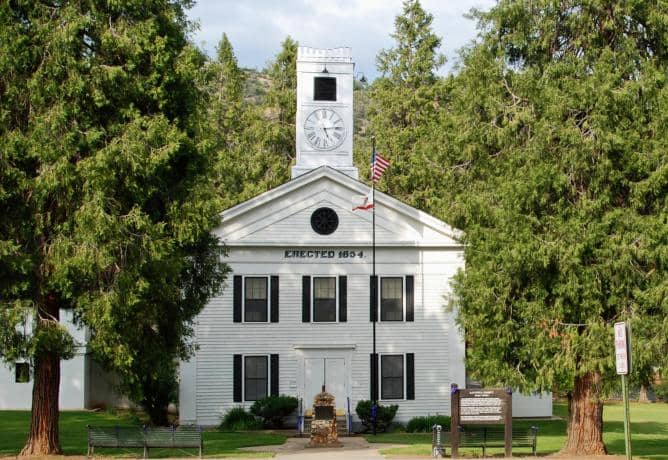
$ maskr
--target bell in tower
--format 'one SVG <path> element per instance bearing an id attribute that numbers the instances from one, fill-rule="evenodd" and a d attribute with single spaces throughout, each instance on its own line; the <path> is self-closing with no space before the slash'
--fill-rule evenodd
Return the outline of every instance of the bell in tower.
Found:
<path id="1" fill-rule="evenodd" d="M 296 164 L 292 170 L 292 179 L 323 165 L 327 165 L 357 179 L 359 174 L 353 163 L 353 78 L 354 66 L 350 48 L 319 49 L 299 46 L 297 58 L 297 101 L 296 124 Z"/>

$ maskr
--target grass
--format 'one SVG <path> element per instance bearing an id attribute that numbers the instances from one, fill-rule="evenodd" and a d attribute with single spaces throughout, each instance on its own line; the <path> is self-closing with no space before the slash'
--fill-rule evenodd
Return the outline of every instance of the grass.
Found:
<path id="1" fill-rule="evenodd" d="M 632 449 L 634 457 L 652 460 L 668 460 L 668 405 L 663 403 L 649 404 L 631 403 L 631 412 Z M 546 420 L 514 421 L 515 427 L 528 427 L 534 425 L 539 427 L 537 445 L 538 456 L 559 452 L 566 438 L 566 421 L 567 409 L 565 403 L 555 403 L 553 413 L 558 419 Z M 365 436 L 370 443 L 406 444 L 406 446 L 384 449 L 380 452 L 386 455 L 431 455 L 431 433 L 419 433 L 413 434 L 400 432 Z M 604 441 L 610 454 L 625 455 L 623 417 L 623 405 L 619 403 L 607 403 L 604 408 Z M 482 449 L 460 449 L 461 454 L 469 456 L 482 456 Z M 514 448 L 513 455 L 530 455 L 531 451 L 527 448 Z M 503 449 L 487 449 L 488 455 L 503 455 Z"/>
<path id="2" fill-rule="evenodd" d="M 85 455 L 87 448 L 87 438 L 86 425 L 107 426 L 137 426 L 137 421 L 130 416 L 119 416 L 106 412 L 73 411 L 60 413 L 60 436 L 61 446 L 65 455 Z M 263 431 L 253 432 L 234 432 L 204 431 L 204 454 L 208 457 L 272 457 L 272 453 L 249 453 L 238 448 L 246 447 L 283 444 L 287 438 L 285 435 Z M 26 411 L 0 411 L 0 456 L 13 456 L 19 453 L 27 437 L 30 419 L 30 413 Z M 196 449 L 151 449 L 149 457 L 153 458 L 197 455 Z M 96 449 L 96 452 L 106 456 L 141 456 L 141 449 Z"/>

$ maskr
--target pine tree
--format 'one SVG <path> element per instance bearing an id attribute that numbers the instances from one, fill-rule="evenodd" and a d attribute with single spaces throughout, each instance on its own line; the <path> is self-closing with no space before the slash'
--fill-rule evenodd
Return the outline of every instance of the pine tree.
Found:
<path id="1" fill-rule="evenodd" d="M 418 0 L 405 0 L 401 14 L 396 17 L 394 34 L 395 46 L 380 53 L 377 58 L 377 65 L 381 75 L 370 88 L 369 133 L 378 137 L 378 148 L 392 163 L 391 171 L 387 171 L 384 185 L 391 194 L 418 207 L 424 207 L 430 193 L 429 178 L 416 178 L 415 171 L 429 171 L 425 159 L 416 147 L 425 136 L 439 111 L 444 91 L 442 79 L 435 74 L 445 61 L 445 57 L 438 51 L 442 40 L 432 31 L 433 16 L 425 11 Z M 363 171 L 369 170 L 364 166 Z"/>
<path id="2" fill-rule="evenodd" d="M 209 127 L 216 131 L 209 134 L 209 137 L 216 136 L 214 148 L 233 148 L 238 142 L 239 133 L 246 127 L 244 117 L 246 109 L 244 101 L 244 86 L 246 78 L 244 72 L 240 69 L 231 44 L 226 34 L 224 34 L 218 46 L 216 60 L 207 67 L 208 80 L 209 84 L 208 93 L 209 98 L 205 120 Z"/>
<path id="3" fill-rule="evenodd" d="M 289 166 L 294 154 L 294 144 L 296 77 L 296 43 L 288 37 L 283 44 L 283 48 L 267 73 L 269 80 L 269 90 L 258 103 L 246 93 L 247 74 L 239 66 L 228 38 L 224 35 L 219 45 L 216 59 L 208 64 L 204 73 L 205 99 L 201 124 L 200 141 L 204 147 L 211 150 L 216 159 L 215 163 L 216 187 L 226 209 L 277 186 L 289 179 Z"/>
<path id="4" fill-rule="evenodd" d="M 298 43 L 288 36 L 281 44 L 281 50 L 269 67 L 268 74 L 271 81 L 269 90 L 266 98 L 265 109 L 269 118 L 269 122 L 266 127 L 265 145 L 274 155 L 286 157 L 289 161 L 294 159 L 296 146 L 295 133 L 296 107 L 296 88 L 297 84 L 296 65 Z"/>
<path id="5" fill-rule="evenodd" d="M 225 273 L 219 247 L 208 231 L 217 223 L 221 204 L 212 185 L 209 153 L 193 142 L 199 92 L 195 85 L 204 57 L 186 41 L 185 1 L 158 1 L 100 2 L 4 2 L 0 7 L 0 219 L 0 356 L 9 362 L 23 356 L 35 363 L 31 425 L 23 455 L 61 453 L 58 435 L 58 401 L 60 361 L 71 356 L 75 343 L 59 322 L 60 309 L 74 309 L 75 318 L 90 331 L 89 351 L 122 378 L 127 387 L 137 390 L 133 396 L 147 405 L 163 404 L 145 392 L 158 377 L 147 370 L 188 355 L 192 319 L 220 284 Z M 22 336 L 17 325 L 31 323 L 34 333 Z"/>
<path id="6" fill-rule="evenodd" d="M 664 34 L 668 9 L 653 2 L 620 2 L 601 0 L 583 0 L 567 2 L 502 0 L 487 13 L 475 13 L 481 24 L 481 40 L 464 53 L 461 73 L 451 80 L 448 104 L 432 134 L 433 156 L 443 167 L 434 212 L 466 231 L 466 271 L 459 276 L 456 292 L 460 299 L 459 322 L 467 337 L 467 369 L 486 385 L 512 385 L 524 391 L 560 391 L 569 395 L 569 417 L 565 454 L 604 454 L 602 435 L 603 396 L 619 382 L 614 367 L 612 323 L 628 319 L 634 336 L 633 362 L 636 374 L 646 373 L 650 366 L 665 363 L 668 318 L 668 185 L 667 164 L 668 57 Z"/>

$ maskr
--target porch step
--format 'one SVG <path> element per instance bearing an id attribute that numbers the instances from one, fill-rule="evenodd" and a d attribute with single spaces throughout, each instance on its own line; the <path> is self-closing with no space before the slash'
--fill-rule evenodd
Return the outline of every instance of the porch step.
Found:
<path id="1" fill-rule="evenodd" d="M 344 414 L 344 416 L 337 416 L 337 436 L 348 436 L 347 418 Z M 314 417 L 305 417 L 304 422 L 304 434 L 309 434 L 311 430 L 311 423 Z"/>

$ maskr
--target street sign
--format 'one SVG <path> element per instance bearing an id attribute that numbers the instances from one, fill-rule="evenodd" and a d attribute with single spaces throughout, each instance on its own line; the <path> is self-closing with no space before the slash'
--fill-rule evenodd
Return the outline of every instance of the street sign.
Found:
<path id="1" fill-rule="evenodd" d="M 628 386 L 626 380 L 631 368 L 630 339 L 626 322 L 614 323 L 615 360 L 617 373 L 621 376 L 623 402 L 624 400 L 624 422 L 625 440 L 626 460 L 632 460 L 630 421 L 630 414 L 628 390 Z"/>
<path id="2" fill-rule="evenodd" d="M 629 350 L 626 323 L 624 322 L 614 323 L 615 351 L 615 358 L 617 375 L 627 375 L 630 370 Z"/>

